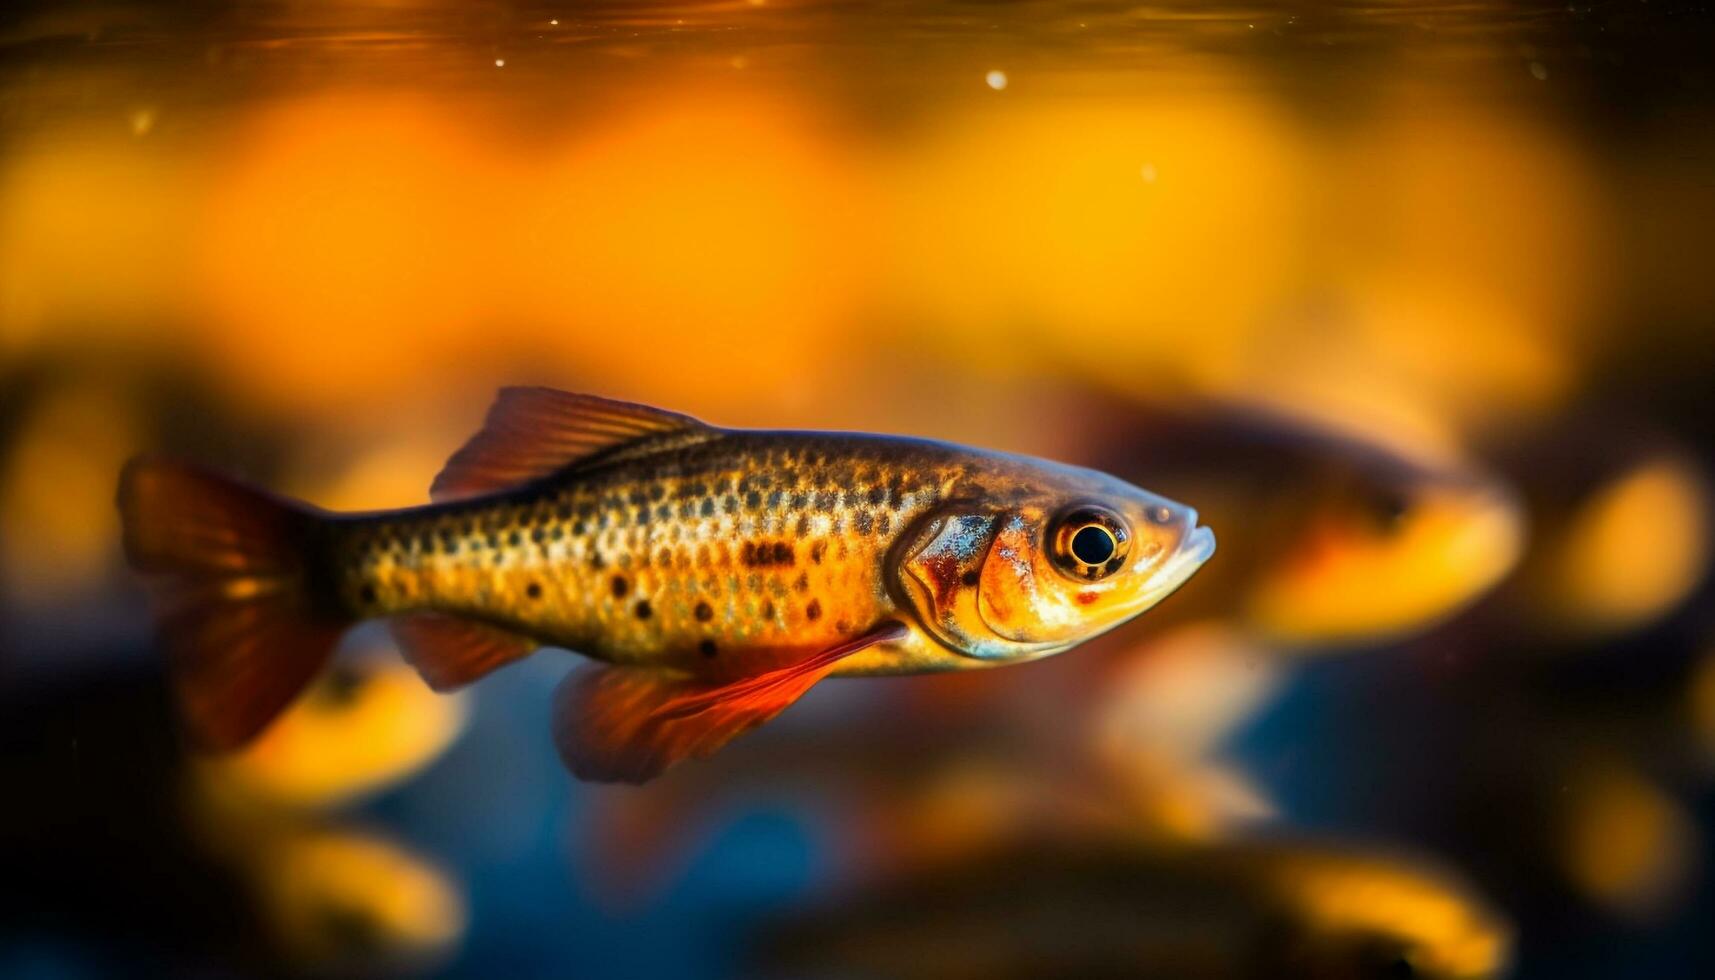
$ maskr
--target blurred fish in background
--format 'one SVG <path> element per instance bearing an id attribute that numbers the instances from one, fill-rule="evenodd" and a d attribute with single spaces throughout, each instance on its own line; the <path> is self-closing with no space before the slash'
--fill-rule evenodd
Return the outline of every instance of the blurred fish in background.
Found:
<path id="1" fill-rule="evenodd" d="M 831 719 L 828 731 L 797 731 L 766 761 L 691 784 L 603 798 L 593 828 L 615 834 L 597 850 L 635 873 L 674 852 L 673 838 L 696 837 L 697 800 L 718 812 L 721 801 L 779 782 L 773 793 L 824 799 L 833 792 L 870 820 L 842 820 L 846 826 L 913 827 L 905 812 L 949 795 L 969 794 L 968 810 L 994 814 L 953 835 L 965 844 L 983 842 L 977 827 L 1000 833 L 1044 832 L 1051 818 L 1119 824 L 1165 836 L 1207 836 L 1230 822 L 1272 811 L 1241 773 L 1216 758 L 1222 739 L 1265 703 L 1285 663 L 1310 651 L 1374 646 L 1422 630 L 1478 598 L 1510 568 L 1520 548 L 1522 517 L 1508 489 L 1477 470 L 1412 458 L 1379 442 L 1262 410 L 1206 403 L 1197 410 L 1155 410 L 1108 404 L 1089 411 L 1088 450 L 1116 469 L 1202 495 L 1242 546 L 1211 565 L 1212 586 L 1195 583 L 1155 612 L 1165 621 L 1121 629 L 1089 662 L 1054 666 L 1015 678 L 992 675 L 905 692 L 908 705 L 878 710 L 886 731 L 917 725 L 915 754 L 873 737 L 874 722 L 853 726 L 848 713 Z M 784 779 L 780 755 L 802 757 L 790 771 L 815 770 L 818 752 L 855 761 Z M 1019 803 L 1033 796 L 1055 801 L 1047 808 Z M 848 777 L 858 783 L 839 794 L 833 787 Z M 896 841 L 882 853 L 902 853 L 909 845 Z M 874 812 L 888 800 L 896 812 Z M 985 738 L 1007 748 L 982 748 Z"/>
<path id="2" fill-rule="evenodd" d="M 1502 605 L 1524 617 L 1530 630 L 1572 649 L 1644 630 L 1677 611 L 1707 579 L 1715 516 L 1708 460 L 1662 425 L 1628 415 L 1623 408 L 1600 412 L 1585 407 L 1534 431 L 1506 433 L 1488 455 L 1518 475 L 1527 494 L 1537 539 L 1519 576 L 1504 593 Z"/>
<path id="3" fill-rule="evenodd" d="M 1370 694 L 1332 706 L 1331 732 L 1355 725 L 1370 739 L 1365 753 L 1336 753 L 1336 766 L 1357 765 L 1364 790 L 1324 802 L 1319 820 L 1411 835 L 1488 881 L 1496 898 L 1519 911 L 1527 959 L 1534 944 L 1542 961 L 1566 963 L 1591 954 L 1588 937 L 1604 928 L 1659 935 L 1694 917 L 1707 891 L 1707 727 L 1699 706 L 1707 664 L 1711 498 L 1707 452 L 1696 452 L 1662 423 L 1610 411 L 1572 414 L 1552 424 L 1494 435 L 1487 454 L 1516 477 L 1532 517 L 1533 537 L 1517 575 L 1466 619 L 1414 642 L 1402 657 L 1352 679 Z M 1418 763 L 1407 771 L 1377 762 L 1403 755 Z"/>
<path id="4" fill-rule="evenodd" d="M 1170 976 L 1203 979 L 1276 977 L 1381 980 L 1400 976 L 1473 980 L 1504 975 L 1511 955 L 1511 931 L 1505 920 L 1458 878 L 1421 859 L 1284 840 L 1181 847 L 1078 845 L 1001 851 L 892 880 L 806 914 L 801 912 L 763 931 L 756 959 L 780 976 L 1020 978 L 1078 976 Z"/>
<path id="5" fill-rule="evenodd" d="M 390 837 L 344 817 L 352 803 L 407 780 L 441 755 L 463 733 L 467 698 L 434 694 L 396 655 L 372 650 L 346 657 L 327 671 L 265 735 L 236 756 L 193 758 L 184 789 L 187 818 L 204 848 L 244 881 L 266 930 L 285 961 L 306 972 L 368 972 L 431 967 L 455 950 L 467 925 L 466 901 L 459 884 L 433 861 Z"/>
<path id="6" fill-rule="evenodd" d="M 1225 565 L 1227 581 L 1198 590 L 1209 613 L 1229 618 L 1271 646 L 1310 652 L 1379 643 L 1409 635 L 1454 614 L 1484 594 L 1512 568 L 1524 542 L 1525 518 L 1508 485 L 1451 447 L 1373 438 L 1307 419 L 1238 404 L 1184 405 L 1172 408 L 1095 411 L 1093 417 L 1113 422 L 1092 448 L 1132 472 L 1155 471 L 1174 486 L 1205 491 L 1224 526 L 1237 530 L 1247 552 Z"/>
<path id="7" fill-rule="evenodd" d="M 806 936 L 863 944 L 874 966 L 984 973 L 1002 950 L 1110 974 L 1176 951 L 1179 936 L 1249 936 L 1199 965 L 1215 975 L 1346 975 L 1699 976 L 1715 972 L 1709 830 L 1715 826 L 1715 640 L 1710 563 L 1715 202 L 1710 12 L 1692 3 L 1256 4 L 684 2 L 24 3 L 0 12 L 0 726 L 10 803 L 1 814 L 1 972 L 65 977 L 137 972 L 744 977 L 751 935 Z M 590 391 L 741 425 L 903 433 L 1093 466 L 1197 507 L 1221 551 L 1172 598 L 1068 659 L 958 676 L 824 684 L 754 737 L 642 790 L 571 784 L 542 735 L 561 663 L 524 660 L 445 702 L 361 631 L 254 754 L 204 759 L 180 745 L 140 588 L 123 567 L 114 480 L 138 452 L 184 457 L 335 510 L 417 505 L 496 387 L 521 383 Z M 1489 951 L 1453 967 L 1397 954 L 1451 945 Z M 862 896 L 910 898 L 919 922 L 870 911 Z M 1334 921 L 1326 901 L 1397 918 Z M 953 951 L 936 926 L 994 944 Z"/>
<path id="8" fill-rule="evenodd" d="M 373 649 L 347 654 L 315 682 L 276 725 L 238 754 L 196 757 L 196 784 L 209 796 L 229 795 L 237 805 L 250 800 L 281 810 L 325 810 L 348 806 L 410 778 L 444 752 L 463 731 L 468 710 L 468 696 L 433 694 L 391 651 Z"/>

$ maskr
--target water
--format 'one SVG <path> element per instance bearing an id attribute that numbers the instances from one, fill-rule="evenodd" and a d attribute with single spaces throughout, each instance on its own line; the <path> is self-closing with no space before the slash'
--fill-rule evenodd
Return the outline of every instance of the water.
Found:
<path id="1" fill-rule="evenodd" d="M 731 799 L 689 777 L 671 804 L 714 811 L 660 835 L 672 851 L 640 896 L 604 885 L 599 813 L 626 791 L 571 784 L 546 738 L 547 693 L 569 660 L 555 654 L 481 684 L 469 732 L 419 776 L 308 822 L 375 831 L 435 872 L 398 903 L 457 896 L 428 953 L 347 957 L 350 947 L 410 941 L 337 908 L 282 939 L 265 896 L 284 871 L 239 872 L 201 855 L 141 600 L 118 552 L 113 476 L 139 450 L 194 457 L 339 510 L 415 504 L 498 384 L 537 382 L 649 402 L 728 424 L 902 431 L 1075 460 L 1111 461 L 1124 434 L 1113 399 L 1241 398 L 1299 412 L 1443 466 L 1477 465 L 1515 489 L 1535 534 L 1518 572 L 1489 595 L 1300 670 L 1238 719 L 1217 748 L 1279 811 L 1269 828 L 1416 846 L 1458 867 L 1520 927 L 1519 977 L 1696 970 L 1715 954 L 1691 924 L 1707 914 L 1708 742 L 1706 649 L 1711 281 L 1705 266 L 1715 229 L 1709 11 L 1679 3 L 1120 3 L 1110 2 L 302 3 L 22 4 L 0 17 L 0 675 L 22 794 L 37 802 L 0 847 L 16 868 L 63 871 L 55 900 L 0 906 L 0 972 L 70 977 L 139 967 L 549 974 L 741 976 L 756 926 L 991 823 L 983 774 L 932 778 L 910 819 L 877 803 L 896 757 L 840 736 L 924 723 L 907 681 L 819 689 L 727 768 Z M 214 893 L 173 887 L 143 862 L 120 893 L 168 910 L 128 929 L 125 900 L 84 905 L 79 883 L 101 880 L 78 838 L 105 833 L 112 773 L 134 771 L 151 818 L 129 838 Z M 1247 593 L 1194 591 L 1265 562 L 1261 545 L 1217 526 L 1222 551 L 1176 607 L 1239 622 Z M 989 725 L 1070 729 L 1095 709 L 1064 694 L 1069 661 L 1029 676 L 1060 700 L 1025 699 Z M 1057 789 L 1012 790 L 993 808 L 1011 816 L 1055 809 Z M 1284 508 L 1347 486 L 1322 475 L 1279 487 Z M 1405 550 L 1414 588 L 1460 574 Z M 1466 777 L 1469 758 L 1492 756 L 1533 778 Z M 1532 819 L 1490 820 L 1484 803 L 1529 783 L 1503 802 Z M 1573 614 L 1624 593 L 1601 630 Z M 1669 475 L 1624 498 L 1626 466 Z M 1238 458 L 1212 496 L 1260 477 Z M 1605 863 L 1578 835 L 1624 841 Z M 930 726 L 935 746 L 983 740 Z M 287 853 L 274 832 L 247 850 Z M 1258 538 L 1284 532 L 1271 508 Z"/>

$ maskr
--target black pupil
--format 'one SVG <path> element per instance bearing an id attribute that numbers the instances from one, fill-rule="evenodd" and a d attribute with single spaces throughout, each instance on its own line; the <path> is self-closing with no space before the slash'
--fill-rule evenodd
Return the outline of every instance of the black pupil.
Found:
<path id="1" fill-rule="evenodd" d="M 1106 529 L 1097 525 L 1088 525 L 1077 531 L 1071 540 L 1071 552 L 1078 561 L 1088 565 L 1100 565 L 1112 557 L 1115 550 L 1114 538 Z"/>
<path id="2" fill-rule="evenodd" d="M 326 676 L 319 692 L 321 701 L 328 707 L 342 707 L 356 700 L 365 679 L 360 672 L 343 665 L 336 665 Z"/>
<path id="3" fill-rule="evenodd" d="M 1377 515 L 1384 526 L 1392 526 L 1398 524 L 1404 519 L 1410 508 L 1410 501 L 1402 494 L 1391 492 L 1384 492 L 1373 503 Z"/>

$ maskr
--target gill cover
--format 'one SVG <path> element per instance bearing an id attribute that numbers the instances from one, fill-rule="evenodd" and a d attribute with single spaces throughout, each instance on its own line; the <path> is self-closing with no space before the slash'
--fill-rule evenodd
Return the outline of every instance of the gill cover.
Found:
<path id="1" fill-rule="evenodd" d="M 998 522 L 990 549 L 979 579 L 977 601 L 979 616 L 990 631 L 1012 643 L 1015 650 L 1041 651 L 1061 647 L 1074 637 L 1068 634 L 1074 620 L 1047 591 L 1038 587 L 1034 525 L 1016 513 Z M 1021 626 L 1028 623 L 1037 633 L 1034 643 Z"/>
<path id="2" fill-rule="evenodd" d="M 1000 660 L 1055 650 L 1066 645 L 1062 640 L 1042 642 L 1009 627 L 1025 605 L 1034 613 L 1038 604 L 1033 558 L 1035 535 L 1031 524 L 1022 515 L 961 512 L 935 515 L 910 542 L 900 565 L 900 584 L 909 594 L 924 626 L 941 642 L 963 654 L 977 659 Z"/>
<path id="3" fill-rule="evenodd" d="M 967 625 L 981 622 L 976 609 L 976 590 L 971 587 L 978 583 L 996 520 L 993 515 L 965 513 L 936 515 L 909 543 L 900 565 L 901 586 L 910 594 L 923 626 L 942 642 L 960 652 L 979 657 L 982 651 L 994 638 L 973 634 Z"/>

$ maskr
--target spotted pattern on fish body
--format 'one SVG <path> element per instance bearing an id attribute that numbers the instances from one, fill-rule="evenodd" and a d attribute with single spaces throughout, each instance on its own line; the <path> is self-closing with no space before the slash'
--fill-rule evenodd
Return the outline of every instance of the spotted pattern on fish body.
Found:
<path id="1" fill-rule="evenodd" d="M 547 389 L 505 389 L 478 434 L 457 451 L 433 483 L 430 506 L 364 515 L 334 515 L 177 464 L 138 460 L 120 478 L 127 556 L 166 600 L 162 622 L 189 731 L 209 748 L 233 748 L 257 734 L 314 676 L 347 626 L 386 617 L 406 656 L 436 689 L 457 688 L 547 645 L 573 649 L 607 665 L 570 675 L 556 693 L 553 728 L 562 759 L 581 778 L 643 782 L 682 758 L 703 756 L 777 714 L 823 677 L 981 668 L 1059 653 L 1136 615 L 1178 587 L 1214 550 L 1194 512 L 1096 471 L 922 440 L 852 434 L 721 430 L 671 412 Z M 1113 547 L 1094 564 L 1065 542 L 1088 539 L 1099 528 Z"/>
<path id="2" fill-rule="evenodd" d="M 971 468 L 937 444 L 856 436 L 835 441 L 819 434 L 734 433 L 667 458 L 644 457 L 502 495 L 395 514 L 349 519 L 337 534 L 333 550 L 343 600 L 362 618 L 428 610 L 475 618 L 613 663 L 664 665 L 708 673 L 710 659 L 727 658 L 734 673 L 756 668 L 742 653 L 835 643 L 867 628 L 896 608 L 884 574 L 886 556 L 906 528 L 969 480 Z M 842 672 L 915 671 L 942 652 L 926 648 L 913 655 L 858 655 Z"/>

